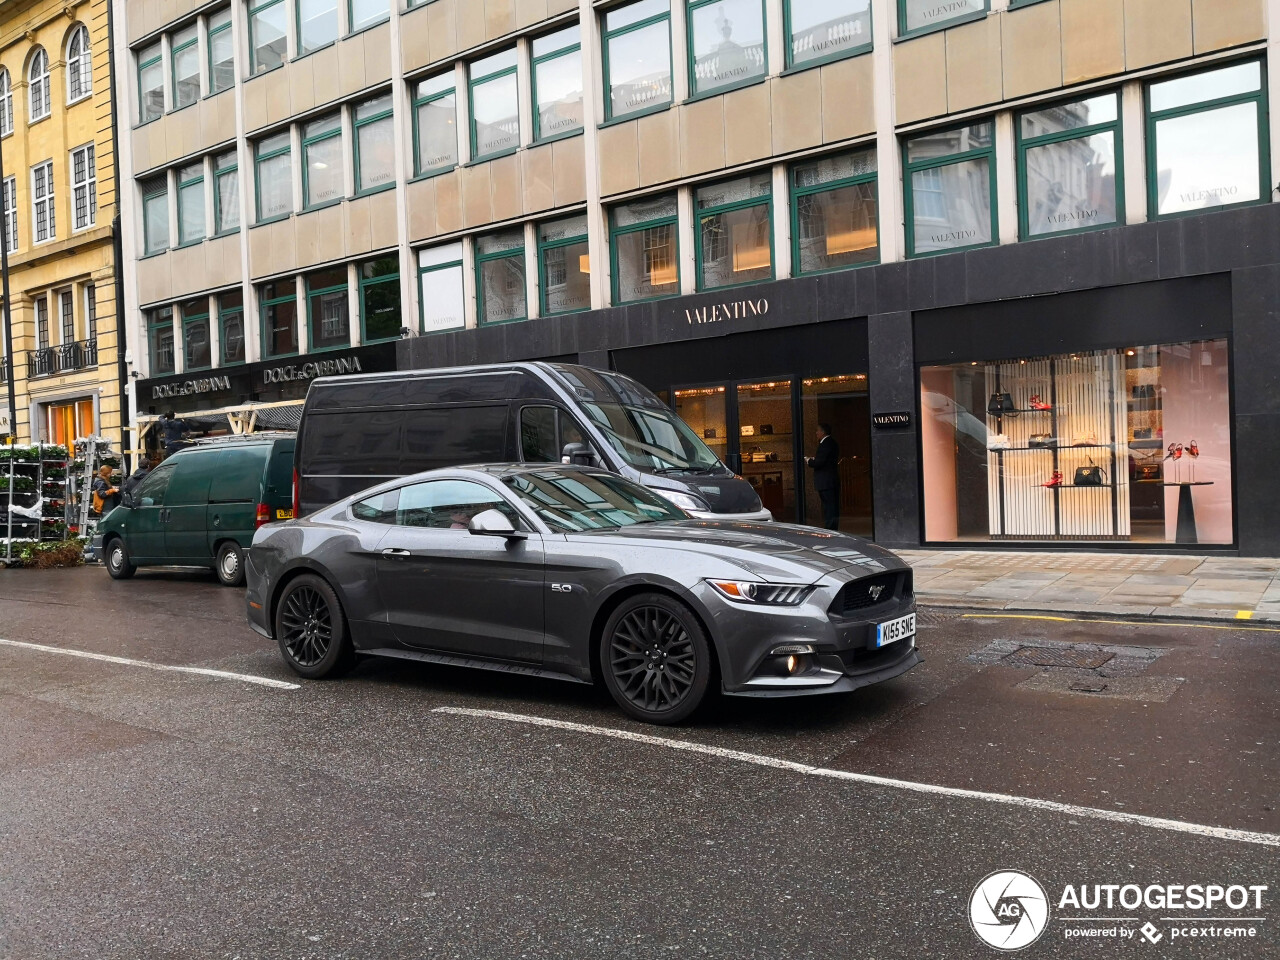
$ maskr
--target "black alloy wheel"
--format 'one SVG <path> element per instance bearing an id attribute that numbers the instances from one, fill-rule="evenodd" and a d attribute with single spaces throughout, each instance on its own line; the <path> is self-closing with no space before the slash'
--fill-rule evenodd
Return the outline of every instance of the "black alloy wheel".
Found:
<path id="1" fill-rule="evenodd" d="M 312 574 L 304 574 L 287 585 L 277 605 L 275 619 L 277 641 L 284 659 L 295 672 L 311 680 L 341 674 L 354 663 L 354 655 L 340 603 L 332 588 L 321 578 Z"/>
<path id="2" fill-rule="evenodd" d="M 117 580 L 130 579 L 136 571 L 136 567 L 131 560 L 123 539 L 115 537 L 105 546 L 105 564 L 110 577 Z"/>
<path id="3" fill-rule="evenodd" d="M 605 626 L 602 639 L 601 659 L 606 686 L 621 708 L 632 717 L 649 723 L 672 724 L 684 720 L 698 708 L 706 694 L 712 667 L 710 649 L 705 633 L 697 619 L 683 604 L 663 594 L 642 594 L 627 600 L 614 611 Z"/>

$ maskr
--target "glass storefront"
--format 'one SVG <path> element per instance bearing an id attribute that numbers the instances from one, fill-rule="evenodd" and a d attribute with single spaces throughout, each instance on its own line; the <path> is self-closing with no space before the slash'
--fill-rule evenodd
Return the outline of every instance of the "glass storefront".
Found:
<path id="1" fill-rule="evenodd" d="M 1230 544 L 1234 541 L 1228 347 L 1222 339 L 985 362 L 921 367 L 921 433 L 926 542 L 1049 541 Z"/>

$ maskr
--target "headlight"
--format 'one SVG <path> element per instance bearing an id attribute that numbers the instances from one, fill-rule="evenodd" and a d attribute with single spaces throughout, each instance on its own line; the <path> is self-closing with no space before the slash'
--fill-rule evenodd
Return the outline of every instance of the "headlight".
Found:
<path id="1" fill-rule="evenodd" d="M 655 493 L 661 496 L 683 510 L 688 511 L 701 511 L 705 512 L 709 510 L 708 504 L 689 494 L 681 492 L 659 488 L 649 488 Z"/>
<path id="2" fill-rule="evenodd" d="M 800 586 L 785 584 L 774 584 L 755 582 L 707 580 L 707 582 L 719 593 L 727 599 L 737 602 L 757 605 L 794 606 L 802 602 L 812 589 L 808 586 Z"/>

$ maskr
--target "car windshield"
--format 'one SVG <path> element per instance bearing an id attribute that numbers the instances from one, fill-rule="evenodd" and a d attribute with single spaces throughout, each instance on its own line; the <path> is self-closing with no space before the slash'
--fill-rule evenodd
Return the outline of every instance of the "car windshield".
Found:
<path id="1" fill-rule="evenodd" d="M 589 417 L 619 454 L 631 465 L 641 471 L 653 473 L 684 472 L 708 472 L 722 466 L 717 457 L 692 430 L 647 389 L 628 378 L 583 367 L 562 365 L 557 370 L 569 383 Z"/>
<path id="2" fill-rule="evenodd" d="M 644 523 L 687 519 L 686 515 L 672 504 L 642 486 L 613 475 L 566 470 L 549 469 L 506 476 L 502 482 L 513 492 L 554 531 L 566 533 L 597 529 L 612 529 Z"/>

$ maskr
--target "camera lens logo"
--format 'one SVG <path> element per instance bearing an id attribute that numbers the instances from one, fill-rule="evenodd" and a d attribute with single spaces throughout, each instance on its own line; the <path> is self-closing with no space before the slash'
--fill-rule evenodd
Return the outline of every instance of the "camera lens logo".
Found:
<path id="1" fill-rule="evenodd" d="M 1017 871 L 997 871 L 984 878 L 973 890 L 969 904 L 970 923 L 976 935 L 988 945 L 1002 951 L 1018 951 L 1034 943 L 1048 927 L 1049 909 L 1046 894 L 1038 882 L 1028 875 Z"/>

